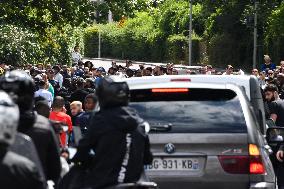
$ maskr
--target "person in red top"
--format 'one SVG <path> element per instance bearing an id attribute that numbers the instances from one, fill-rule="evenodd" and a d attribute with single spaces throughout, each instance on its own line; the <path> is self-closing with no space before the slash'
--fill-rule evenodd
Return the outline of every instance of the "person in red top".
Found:
<path id="1" fill-rule="evenodd" d="M 70 116 L 66 114 L 66 110 L 64 106 L 65 104 L 64 98 L 59 96 L 56 96 L 54 100 L 52 106 L 52 110 L 50 114 L 49 119 L 55 121 L 59 121 L 64 124 L 68 126 L 68 134 L 71 134 L 72 130 L 72 123 L 71 118 Z M 62 147 L 66 147 L 67 146 L 66 133 L 64 132 L 63 131 L 60 135 L 60 142 Z"/>

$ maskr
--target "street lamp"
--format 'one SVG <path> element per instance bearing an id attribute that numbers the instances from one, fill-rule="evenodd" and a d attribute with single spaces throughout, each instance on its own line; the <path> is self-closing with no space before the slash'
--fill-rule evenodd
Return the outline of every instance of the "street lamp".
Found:
<path id="1" fill-rule="evenodd" d="M 101 58 L 101 33 L 99 29 L 98 30 L 98 36 L 99 34 L 98 39 L 99 37 L 98 42 L 98 58 Z M 90 2 L 95 3 L 99 3 L 97 4 L 103 3 L 103 0 L 90 0 Z M 99 14 L 100 16 L 100 13 Z"/>
<path id="2" fill-rule="evenodd" d="M 256 0 L 254 2 L 254 12 L 255 10 L 254 17 L 254 42 L 253 57 L 253 69 L 256 68 L 257 56 L 257 34 L 258 36 L 257 27 L 257 21 L 258 17 L 257 13 L 258 5 L 259 2 Z"/>
<path id="3" fill-rule="evenodd" d="M 192 4 L 192 0 L 189 0 L 190 8 L 190 16 L 189 31 L 189 66 L 193 65 L 192 64 L 192 8 L 193 10 Z"/>
<path id="4" fill-rule="evenodd" d="M 99 28 L 98 30 L 99 38 L 98 51 L 98 58 L 101 58 L 101 33 Z"/>

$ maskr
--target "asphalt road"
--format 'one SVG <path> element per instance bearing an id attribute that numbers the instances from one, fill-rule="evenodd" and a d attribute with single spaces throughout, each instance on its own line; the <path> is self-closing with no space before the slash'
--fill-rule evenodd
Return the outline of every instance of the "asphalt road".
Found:
<path id="1" fill-rule="evenodd" d="M 83 62 L 87 61 L 91 61 L 93 64 L 95 68 L 102 67 L 104 67 L 107 72 L 108 70 L 112 65 L 111 64 L 112 61 L 108 59 L 104 60 L 105 59 L 101 60 L 97 59 L 91 59 L 85 58 L 84 57 Z M 138 62 L 140 63 L 133 63 L 133 65 L 129 68 L 134 69 L 139 69 L 139 65 L 142 64 L 147 64 L 149 63 L 144 63 Z M 120 65 L 125 66 L 125 62 L 123 63 L 117 61 L 117 65 Z M 150 67 L 150 62 L 149 65 Z"/>

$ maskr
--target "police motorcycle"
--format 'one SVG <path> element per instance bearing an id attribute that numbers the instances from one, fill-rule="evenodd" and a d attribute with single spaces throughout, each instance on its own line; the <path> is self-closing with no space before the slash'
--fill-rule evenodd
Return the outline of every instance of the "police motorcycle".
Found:
<path id="1" fill-rule="evenodd" d="M 90 188 L 80 188 L 80 180 L 82 179 L 84 172 L 84 170 L 80 168 L 82 166 L 80 165 L 76 165 L 72 164 L 71 169 L 69 173 L 69 176 L 64 177 L 59 185 L 58 189 L 92 189 Z M 111 186 L 103 189 L 158 189 L 158 185 L 154 182 L 150 182 L 145 173 L 142 173 L 141 178 L 135 183 L 127 183 L 119 184 L 115 186 Z M 71 160 L 76 153 L 79 142 L 82 137 L 81 129 L 77 126 L 73 126 L 73 136 L 72 143 L 68 148 L 69 154 L 70 152 L 70 157 L 69 157 Z M 63 124 L 59 122 L 55 122 L 53 125 L 56 131 L 59 132 L 66 132 L 69 128 Z M 146 125 L 142 125 L 140 126 L 145 128 L 145 131 L 149 132 L 150 130 L 149 126 L 150 127 L 147 123 Z"/>
<path id="2" fill-rule="evenodd" d="M 59 184 L 59 188 L 62 189 L 93 189 L 91 188 L 82 188 L 82 183 L 86 177 L 90 165 L 88 163 L 82 162 L 76 162 L 75 160 L 75 163 L 68 173 L 66 174 Z M 149 181 L 145 173 L 143 172 L 140 177 L 140 178 L 137 182 L 131 183 L 127 183 L 119 182 L 119 184 L 112 186 L 103 187 L 102 189 L 154 189 L 158 188 L 157 184 Z M 70 153 L 70 158 L 72 159 L 73 154 L 75 154 L 77 150 L 79 145 L 79 141 L 82 137 L 82 135 L 80 127 L 74 126 L 73 127 L 73 144 L 69 145 L 68 149 Z M 145 133 L 148 133 L 150 130 L 150 126 L 145 121 L 144 123 L 139 125 L 138 127 L 140 127 L 145 130 Z M 100 108 L 98 104 L 96 108 L 93 114 L 96 114 L 103 106 L 101 102 L 100 103 Z M 115 93 L 118 93 L 115 87 L 113 88 L 107 88 L 110 90 Z M 91 150 L 89 153 L 90 157 L 95 156 L 95 152 Z M 107 83 L 106 86 L 110 82 L 110 85 L 114 86 L 114 85 L 113 81 L 103 81 Z M 100 97 L 98 91 L 101 89 L 96 88 L 97 95 L 100 102 Z M 121 86 L 117 86 L 118 88 Z"/>

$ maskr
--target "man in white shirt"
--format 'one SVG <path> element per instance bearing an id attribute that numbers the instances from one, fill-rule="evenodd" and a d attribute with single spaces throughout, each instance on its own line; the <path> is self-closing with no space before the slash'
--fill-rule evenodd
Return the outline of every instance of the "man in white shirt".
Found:
<path id="1" fill-rule="evenodd" d="M 79 51 L 80 50 L 78 46 L 75 46 L 74 48 L 74 52 L 72 52 L 72 58 L 73 64 L 78 64 L 78 63 L 82 58 L 82 57 Z"/>
<path id="2" fill-rule="evenodd" d="M 49 107 L 51 107 L 53 100 L 52 93 L 45 89 L 46 82 L 44 80 L 40 80 L 38 84 L 39 88 L 40 89 L 35 92 L 35 97 L 40 97 L 38 96 L 45 98 L 45 99 L 48 103 Z"/>
<path id="3" fill-rule="evenodd" d="M 60 88 L 62 88 L 63 81 L 63 77 L 61 73 L 60 72 L 60 67 L 58 66 L 53 66 L 53 70 L 55 75 L 54 77 L 54 81 L 55 79 L 59 84 Z"/>

